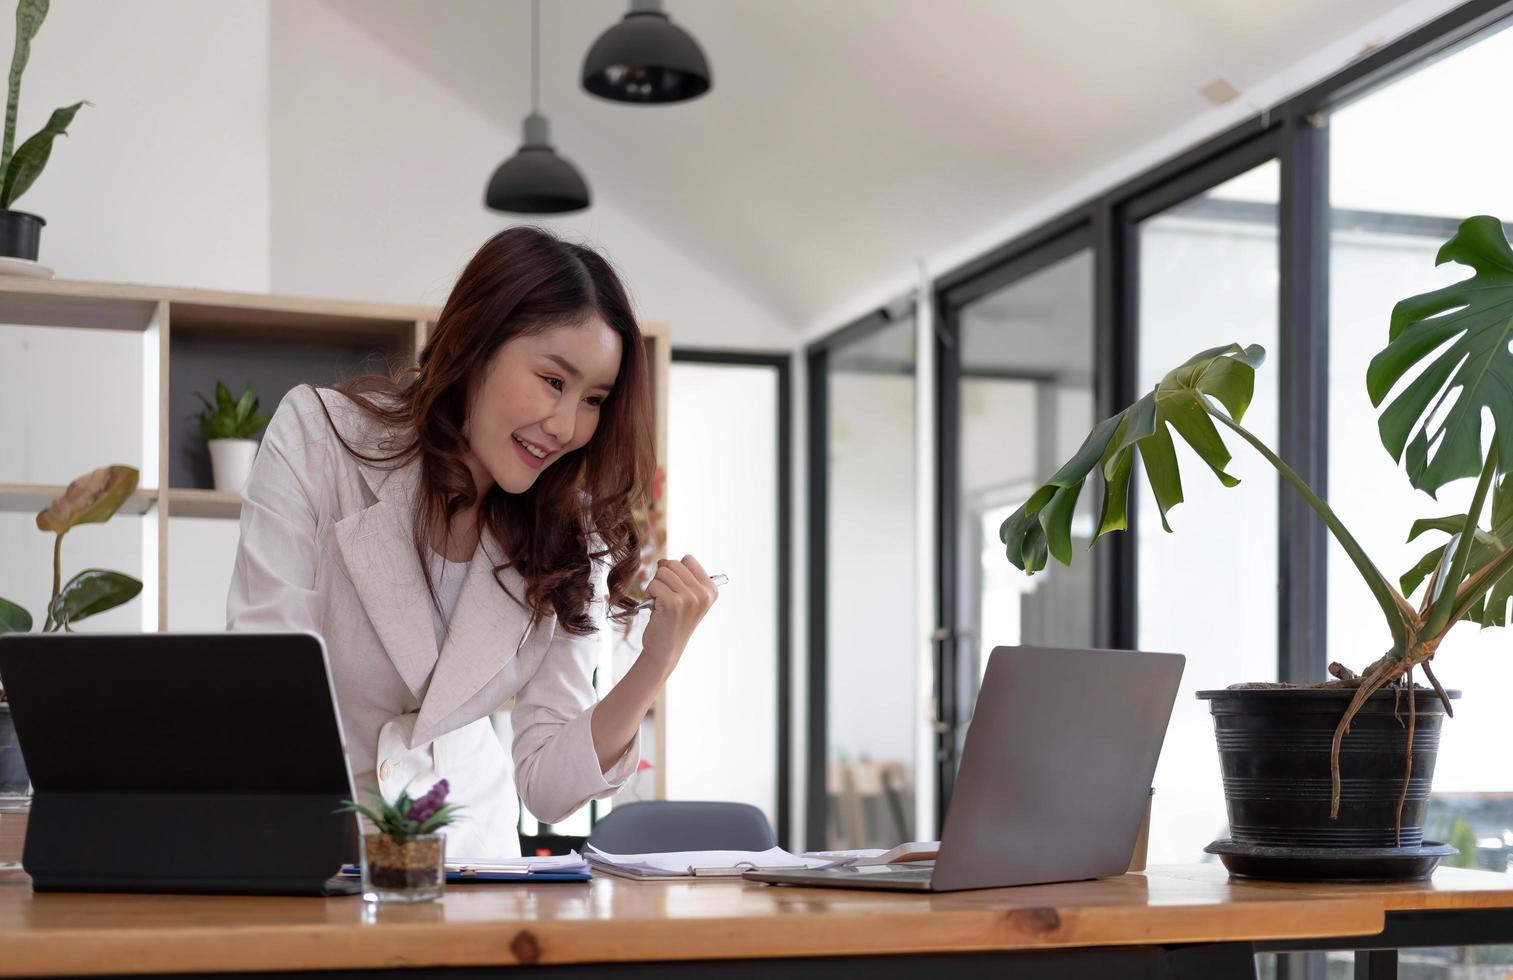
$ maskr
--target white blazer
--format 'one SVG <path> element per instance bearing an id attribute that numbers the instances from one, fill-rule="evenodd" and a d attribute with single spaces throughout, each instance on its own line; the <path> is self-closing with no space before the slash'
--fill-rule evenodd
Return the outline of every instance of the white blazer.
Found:
<path id="1" fill-rule="evenodd" d="M 518 856 L 518 794 L 532 813 L 548 822 L 560 820 L 591 799 L 611 795 L 633 774 L 639 759 L 639 736 L 607 774 L 601 772 L 591 733 L 593 667 L 602 634 L 577 637 L 557 630 L 554 615 L 532 627 L 524 607 L 502 593 L 490 570 L 504 558 L 495 537 L 485 531 L 466 574 L 443 648 L 436 649 L 431 600 L 412 538 L 420 462 L 392 471 L 355 459 L 337 441 L 316 394 L 303 385 L 285 396 L 269 424 L 243 494 L 239 543 L 228 601 L 229 630 L 309 630 L 321 634 L 327 646 L 353 775 L 360 794 L 375 788 L 391 801 L 407 786 L 415 797 L 441 777 L 450 780 L 450 800 L 466 807 L 448 834 L 448 853 L 462 857 Z M 339 393 L 321 389 L 319 397 L 352 447 L 368 455 L 387 455 L 389 430 Z M 488 716 L 512 697 L 513 769 Z M 604 629 L 605 567 L 596 562 L 594 620 Z M 524 580 L 512 569 L 500 574 L 512 594 L 524 597 Z"/>

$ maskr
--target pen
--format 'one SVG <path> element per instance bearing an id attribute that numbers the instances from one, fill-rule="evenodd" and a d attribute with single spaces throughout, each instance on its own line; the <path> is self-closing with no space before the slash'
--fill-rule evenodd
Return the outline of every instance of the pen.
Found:
<path id="1" fill-rule="evenodd" d="M 710 576 L 710 580 L 717 588 L 728 583 L 728 576 L 722 573 L 717 573 Z M 637 611 L 654 606 L 654 598 L 647 598 L 636 604 L 631 611 Z"/>

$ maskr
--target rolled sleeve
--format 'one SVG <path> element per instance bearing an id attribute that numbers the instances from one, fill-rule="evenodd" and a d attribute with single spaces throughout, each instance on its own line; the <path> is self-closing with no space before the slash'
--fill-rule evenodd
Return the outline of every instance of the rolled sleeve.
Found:
<path id="1" fill-rule="evenodd" d="M 557 823 L 591 800 L 614 794 L 635 772 L 640 758 L 639 732 L 607 773 L 601 770 L 592 734 L 592 717 L 596 704 L 592 680 L 597 654 L 608 636 L 604 613 L 602 572 L 596 576 L 595 622 L 599 632 L 582 637 L 558 631 L 533 678 L 519 690 L 511 717 L 517 788 L 529 811 L 543 821 Z"/>

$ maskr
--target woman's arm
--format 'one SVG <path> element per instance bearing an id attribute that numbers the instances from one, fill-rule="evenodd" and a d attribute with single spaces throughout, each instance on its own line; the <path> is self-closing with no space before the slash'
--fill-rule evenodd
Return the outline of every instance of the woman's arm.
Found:
<path id="1" fill-rule="evenodd" d="M 326 424 L 315 394 L 301 385 L 285 395 L 267 427 L 242 496 L 240 534 L 227 603 L 227 628 L 231 630 L 319 630 L 319 598 L 314 586 L 317 514 L 314 502 L 322 465 L 310 451 L 313 442 L 304 420 L 311 411 L 321 416 L 321 426 Z"/>
<path id="2" fill-rule="evenodd" d="M 663 559 L 646 593 L 656 600 L 651 617 L 644 632 L 641 653 L 626 674 L 596 706 L 591 721 L 592 739 L 601 770 L 606 772 L 621 758 L 636 736 L 643 719 L 678 662 L 695 628 L 716 600 L 719 593 L 700 564 L 690 555 L 679 561 Z"/>

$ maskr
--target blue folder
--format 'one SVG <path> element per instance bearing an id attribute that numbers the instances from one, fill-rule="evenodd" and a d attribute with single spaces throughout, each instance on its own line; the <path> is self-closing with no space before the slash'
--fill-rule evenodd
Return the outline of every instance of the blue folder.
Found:
<path id="1" fill-rule="evenodd" d="M 524 872 L 513 872 L 454 870 L 446 871 L 446 882 L 451 883 L 496 882 L 585 882 L 592 879 L 589 870 L 575 871 L 548 870 Z M 355 865 L 343 866 L 341 877 L 360 878 L 360 868 Z"/>

